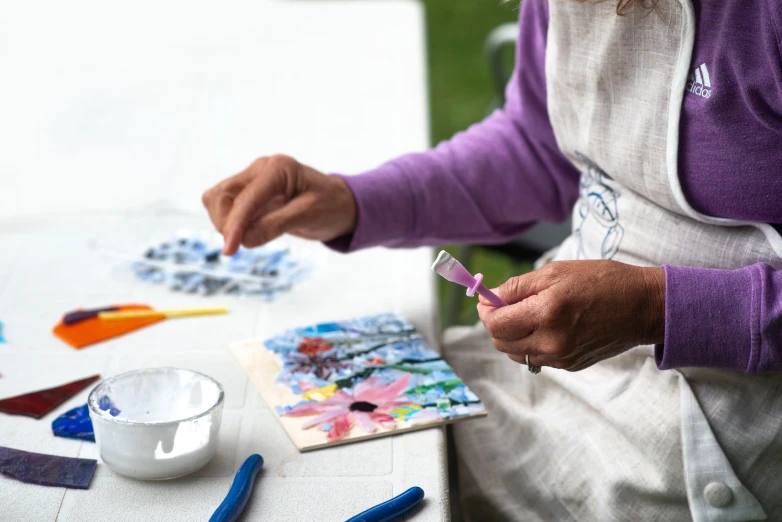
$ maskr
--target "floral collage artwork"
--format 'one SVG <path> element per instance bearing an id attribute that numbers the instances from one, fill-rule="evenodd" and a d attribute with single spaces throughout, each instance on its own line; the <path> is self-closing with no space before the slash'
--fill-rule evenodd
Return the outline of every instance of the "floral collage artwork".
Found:
<path id="1" fill-rule="evenodd" d="M 290 436 L 301 450 L 343 442 L 390 434 L 487 414 L 484 406 L 439 354 L 430 348 L 424 339 L 408 321 L 396 314 L 384 314 L 349 321 L 326 323 L 288 331 L 264 341 L 267 354 L 273 354 L 276 360 L 275 386 L 286 388 L 286 393 L 271 399 L 260 386 L 263 396 L 275 409 Z M 288 402 L 273 402 L 285 398 Z"/>

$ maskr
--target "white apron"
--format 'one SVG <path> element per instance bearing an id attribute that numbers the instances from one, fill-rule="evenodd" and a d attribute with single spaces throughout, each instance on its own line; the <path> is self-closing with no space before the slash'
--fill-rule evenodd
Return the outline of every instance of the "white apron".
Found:
<path id="1" fill-rule="evenodd" d="M 706 369 L 657 370 L 652 346 L 639 347 L 577 373 L 545 368 L 538 376 L 494 350 L 481 324 L 471 328 L 454 328 L 445 333 L 445 353 L 455 368 L 488 406 L 488 418 L 454 425 L 463 503 L 468 520 L 579 521 L 691 520 L 704 521 L 782 520 L 782 378 Z M 615 1 L 594 2 L 551 1 L 546 63 L 549 115 L 559 147 L 582 171 L 581 196 L 574 209 L 572 234 L 553 255 L 553 259 L 610 259 L 649 267 L 664 264 L 731 269 L 762 262 L 782 268 L 782 239 L 772 227 L 711 218 L 696 213 L 684 200 L 677 174 L 679 117 L 693 50 L 694 18 L 690 0 L 661 0 L 661 17 L 636 13 L 618 18 Z"/>

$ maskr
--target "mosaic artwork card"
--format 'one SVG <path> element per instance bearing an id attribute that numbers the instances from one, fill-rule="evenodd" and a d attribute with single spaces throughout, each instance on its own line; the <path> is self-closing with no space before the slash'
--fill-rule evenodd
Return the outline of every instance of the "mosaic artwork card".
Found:
<path id="1" fill-rule="evenodd" d="M 485 406 L 437 352 L 431 348 L 412 324 L 398 314 L 383 314 L 346 321 L 325 323 L 290 330 L 264 341 L 247 341 L 234 344 L 231 349 L 267 403 L 275 410 L 282 425 L 299 450 L 304 451 L 445 424 L 486 415 Z"/>
<path id="2" fill-rule="evenodd" d="M 211 233 L 197 233 L 181 231 L 169 238 L 144 247 L 140 257 L 131 264 L 131 269 L 138 278 L 148 282 L 164 284 L 174 291 L 208 296 L 218 294 L 255 296 L 265 300 L 271 300 L 280 293 L 288 290 L 308 272 L 310 267 L 303 254 L 280 240 L 275 240 L 264 246 L 249 249 L 242 247 L 232 256 L 222 256 L 223 240 L 219 235 Z"/>

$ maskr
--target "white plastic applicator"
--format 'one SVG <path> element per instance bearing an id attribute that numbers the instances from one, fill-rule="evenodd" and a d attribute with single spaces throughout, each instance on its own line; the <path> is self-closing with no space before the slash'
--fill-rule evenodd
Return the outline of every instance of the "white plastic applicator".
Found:
<path id="1" fill-rule="evenodd" d="M 471 275 L 462 264 L 443 249 L 439 254 L 437 258 L 432 266 L 432 270 L 447 280 L 466 287 L 468 296 L 472 297 L 476 292 L 492 303 L 497 308 L 507 306 L 505 302 L 482 284 L 483 275 L 479 273 L 474 276 Z"/>

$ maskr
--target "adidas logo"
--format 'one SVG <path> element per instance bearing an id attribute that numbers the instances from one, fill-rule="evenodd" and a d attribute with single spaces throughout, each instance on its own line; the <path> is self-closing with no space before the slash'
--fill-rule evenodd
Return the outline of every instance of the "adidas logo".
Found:
<path id="1" fill-rule="evenodd" d="M 709 98 L 711 94 L 711 85 L 709 73 L 705 63 L 704 63 L 697 67 L 690 73 L 686 87 L 686 91 L 695 94 L 704 98 Z"/>

